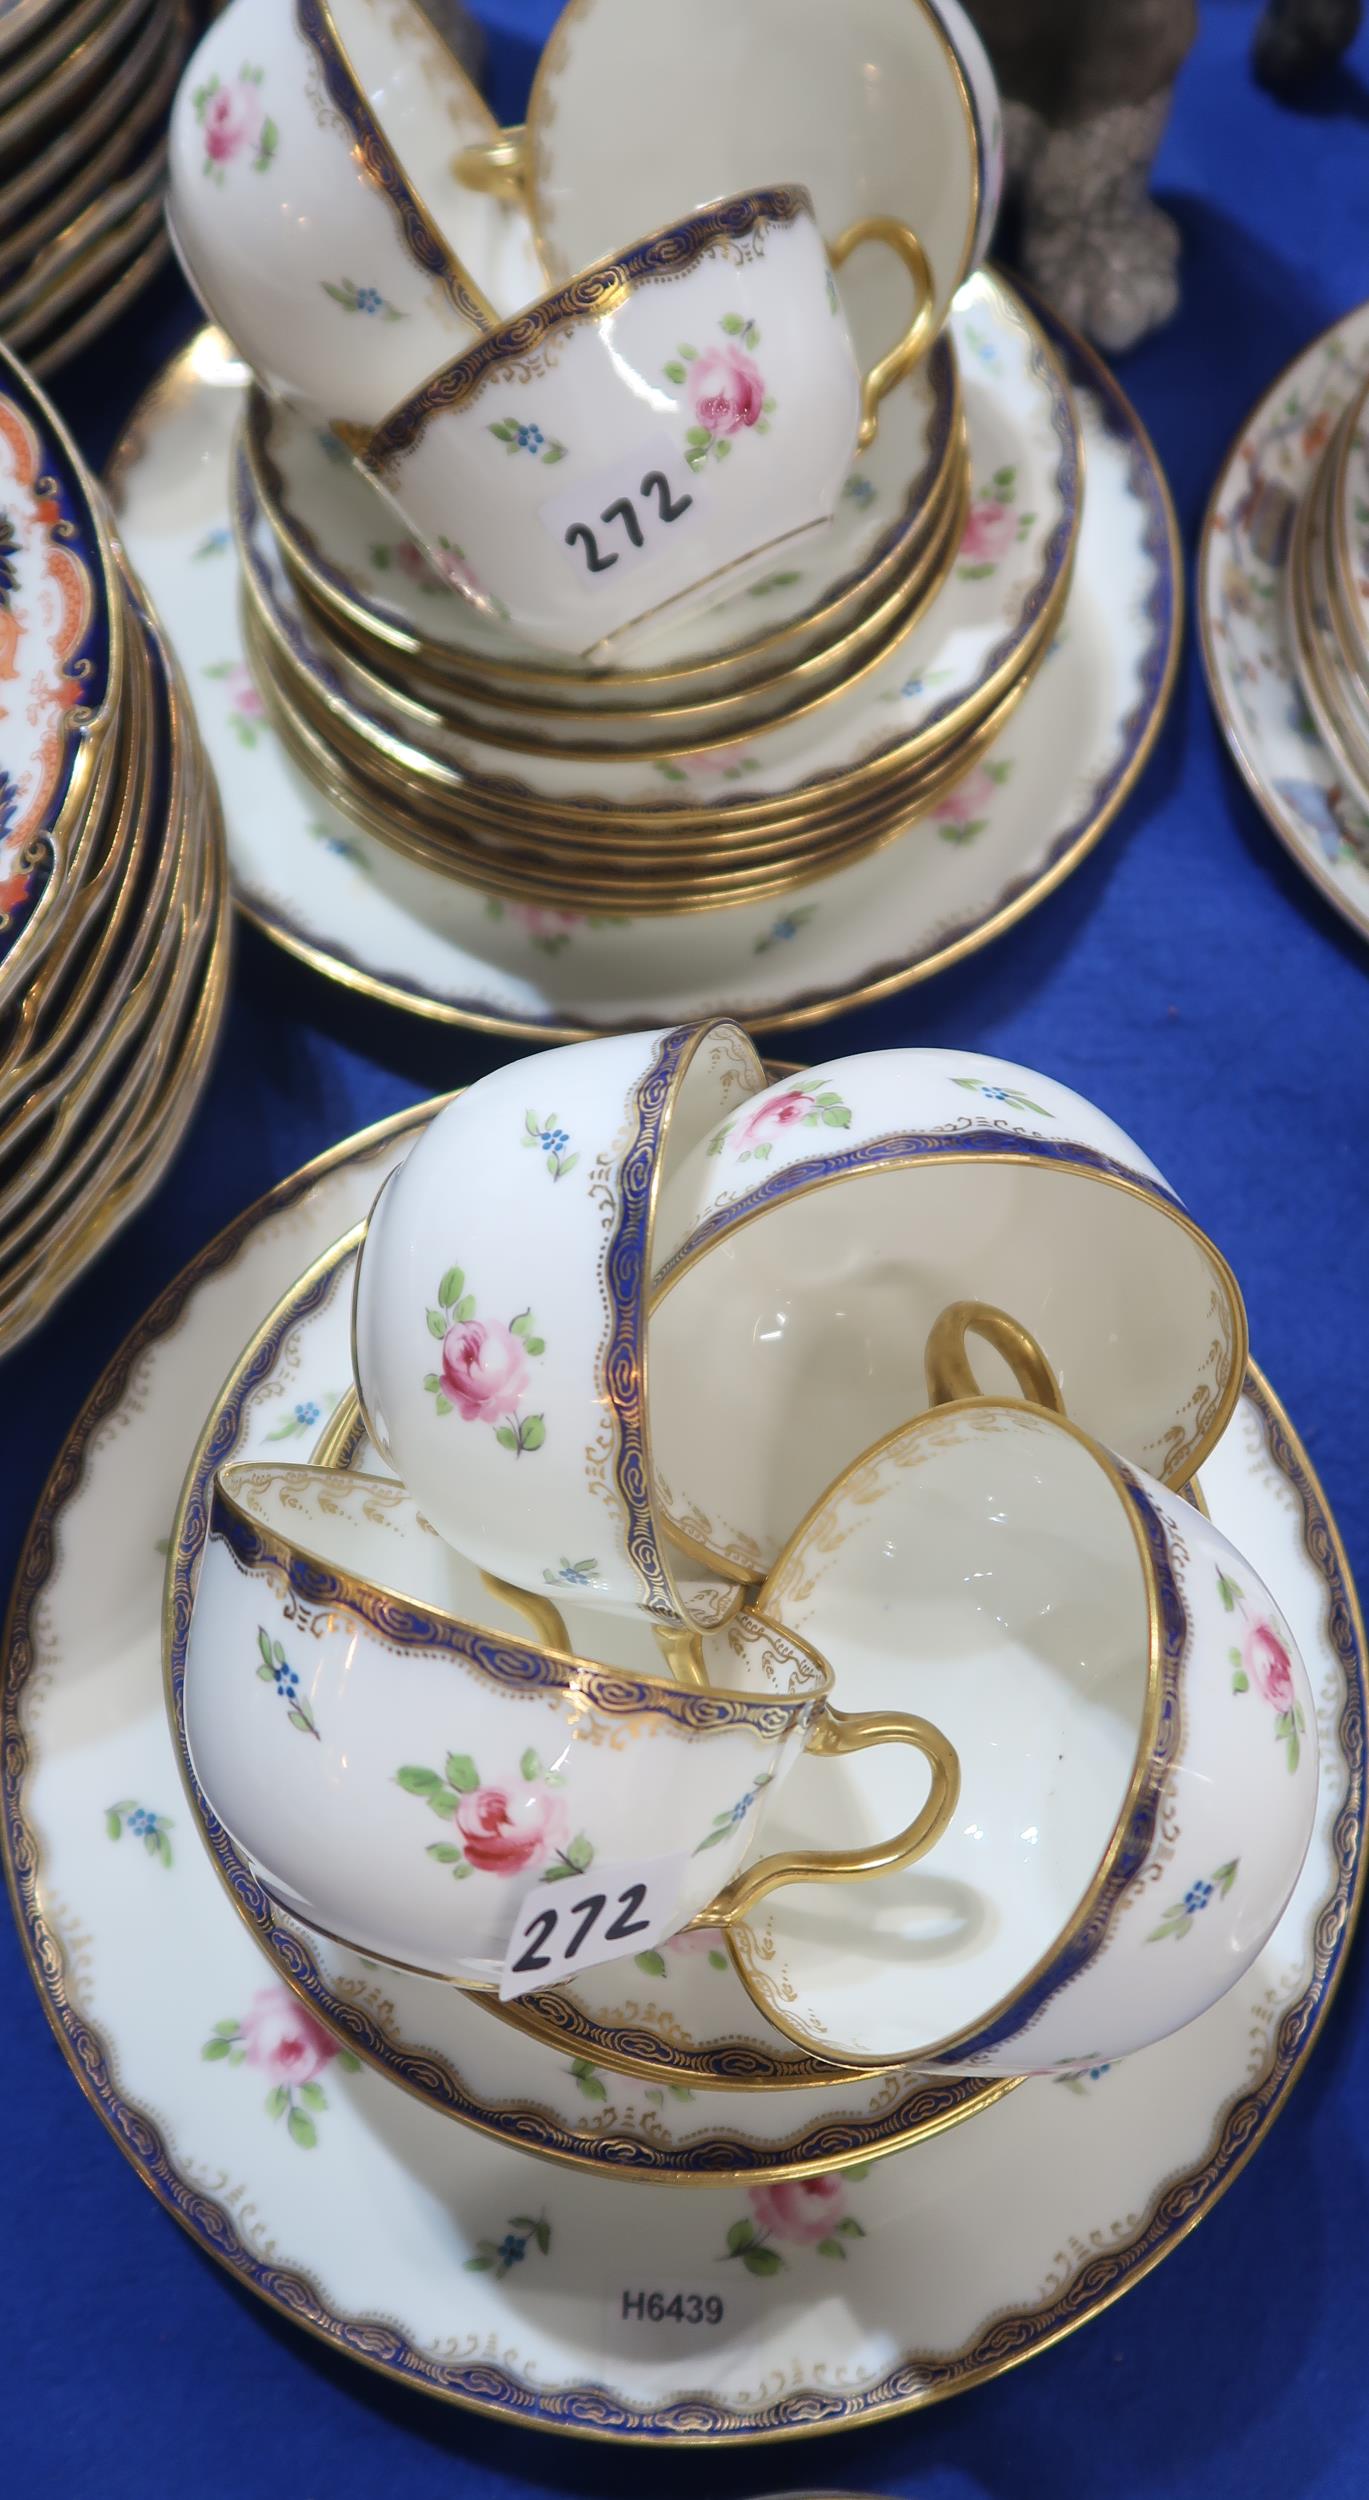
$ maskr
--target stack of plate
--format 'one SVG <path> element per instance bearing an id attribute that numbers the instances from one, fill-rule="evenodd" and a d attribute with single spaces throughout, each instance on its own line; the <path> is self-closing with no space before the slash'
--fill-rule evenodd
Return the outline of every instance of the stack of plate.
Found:
<path id="1" fill-rule="evenodd" d="M 166 119 L 192 31 L 188 0 L 11 0 L 0 12 L 0 331 L 40 375 L 50 372 L 104 330 L 160 266 L 168 250 L 162 214 Z"/>
<path id="2" fill-rule="evenodd" d="M 1289 635 L 1302 688 L 1318 731 L 1354 799 L 1369 813 L 1369 385 L 1359 385 L 1313 467 L 1297 510 L 1289 556 L 1287 590 Z"/>
<path id="3" fill-rule="evenodd" d="M 434 571 L 326 433 L 254 391 L 240 444 L 234 492 L 247 650 L 276 728 L 315 784 L 354 821 L 423 866 L 532 904 L 664 914 L 759 898 L 858 858 L 890 838 L 966 773 L 1014 709 L 1047 649 L 1067 592 L 1080 509 L 1079 425 L 1057 353 L 1006 280 L 984 273 L 967 282 L 937 349 L 886 403 L 876 444 L 852 469 L 836 519 L 800 558 L 706 612 L 661 627 L 652 651 L 632 667 L 604 672 L 554 660 L 484 615 Z"/>
<path id="4" fill-rule="evenodd" d="M 203 1082 L 225 1001 L 229 919 L 219 804 L 175 664 L 109 529 L 99 495 L 48 405 L 14 361 L 0 349 L 0 999 L 0 1348 L 13 1344 L 39 1322 L 65 1287 L 154 1186 L 182 1135 Z"/>

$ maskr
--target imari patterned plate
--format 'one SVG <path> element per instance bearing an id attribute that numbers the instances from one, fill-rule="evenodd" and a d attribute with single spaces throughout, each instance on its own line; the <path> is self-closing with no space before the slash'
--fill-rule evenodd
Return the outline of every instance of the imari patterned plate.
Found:
<path id="1" fill-rule="evenodd" d="M 1323 1784 L 1315 1837 L 1295 1897 L 1272 1943 L 1234 1993 L 1188 2030 L 1112 2070 L 1022 2086 L 969 2122 L 869 2172 L 747 2185 L 622 2189 L 467 2134 L 353 2061 L 270 1973 L 188 1825 L 162 1701 L 159 1647 L 163 1560 L 183 1466 L 219 1386 L 225 1346 L 244 1342 L 308 1264 L 361 1217 L 422 1111 L 351 1142 L 284 1185 L 220 1236 L 152 1308 L 90 1396 L 45 1491 L 21 1564 L 6 1642 L 4 1839 L 16 1912 L 39 1994 L 80 2086 L 157 2198 L 242 2285 L 357 2362 L 442 2398 L 530 2424 L 614 2440 L 748 2442 L 835 2429 L 928 2403 L 1020 2362 L 1096 2314 L 1177 2246 L 1267 2133 L 1321 2025 L 1359 1901 L 1365 1692 L 1362 1626 L 1334 1524 L 1293 1430 L 1258 1372 L 1203 1477 L 1213 1517 L 1260 1563 L 1306 1657 L 1316 1694 Z M 287 1449 L 315 1433 L 329 1382 L 299 1374 L 279 1401 L 278 1441 Z M 1194 1885 L 1162 1949 L 1179 1952 L 1204 1903 Z"/>
<path id="2" fill-rule="evenodd" d="M 1343 916 L 1369 936 L 1369 819 L 1319 735 L 1297 679 L 1285 587 L 1295 512 L 1340 419 L 1369 372 L 1369 304 L 1331 324 L 1274 382 L 1242 428 L 1211 493 L 1199 556 L 1197 602 L 1204 663 L 1213 704 L 1233 759 L 1275 834 Z"/>
<path id="3" fill-rule="evenodd" d="M 330 808 L 281 751 L 244 660 L 228 519 L 229 461 L 246 378 L 206 332 L 171 365 L 137 412 L 112 464 L 112 484 L 127 544 L 157 601 L 193 686 L 224 799 L 236 891 L 242 908 L 283 944 L 335 980 L 439 1020 L 547 1040 L 728 1011 L 757 1026 L 800 1024 L 927 977 L 1009 927 L 1064 879 L 1111 822 L 1144 765 L 1167 709 L 1178 645 L 1182 599 L 1172 507 L 1155 455 L 1129 403 L 1093 354 L 1041 314 L 1076 391 L 1088 481 L 1068 603 L 1055 644 L 1005 730 L 972 773 L 877 853 L 775 899 L 668 917 L 555 910 L 501 901 L 400 858 Z M 983 515 L 1002 537 L 1010 509 Z"/>
<path id="4" fill-rule="evenodd" d="M 60 918 L 90 803 L 98 755 L 118 708 L 123 660 L 122 602 L 107 537 L 91 503 L 80 459 L 52 410 L 13 359 L 0 350 L 0 1001 L 14 993 L 42 925 Z"/>

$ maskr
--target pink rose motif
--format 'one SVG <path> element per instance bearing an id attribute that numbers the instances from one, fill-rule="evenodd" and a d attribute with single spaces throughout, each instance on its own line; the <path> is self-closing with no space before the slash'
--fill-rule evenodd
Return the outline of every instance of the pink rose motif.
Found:
<path id="1" fill-rule="evenodd" d="M 214 164 L 228 164 L 246 148 L 255 148 L 260 140 L 264 118 L 263 106 L 257 86 L 249 81 L 237 81 L 219 87 L 204 105 L 202 123 L 206 155 Z"/>
<path id="2" fill-rule="evenodd" d="M 494 1423 L 515 1412 L 530 1383 L 525 1347 L 509 1327 L 500 1322 L 471 1319 L 449 1327 L 443 1340 L 440 1377 L 443 1392 L 465 1420 Z"/>
<path id="3" fill-rule="evenodd" d="M 981 766 L 975 768 L 929 811 L 935 819 L 953 823 L 967 823 L 983 815 L 994 799 L 996 784 L 986 769 Z"/>
<path id="4" fill-rule="evenodd" d="M 1287 1648 L 1268 1622 L 1254 1624 L 1246 1633 L 1243 1646 L 1245 1666 L 1253 1684 L 1276 1711 L 1282 1714 L 1294 1708 L 1296 1698 L 1291 1657 Z"/>
<path id="5" fill-rule="evenodd" d="M 712 436 L 730 436 L 757 423 L 762 413 L 765 390 L 763 379 L 752 358 L 731 343 L 707 350 L 691 363 L 689 374 L 692 408 L 697 422 Z"/>
<path id="6" fill-rule="evenodd" d="M 527 1792 L 516 1806 L 507 1791 L 487 1786 L 460 1796 L 454 1817 L 469 1865 L 480 1871 L 506 1875 L 518 1873 L 543 1862 L 565 1836 L 566 1808 L 563 1799 L 543 1791 Z"/>
<path id="7" fill-rule="evenodd" d="M 966 519 L 960 549 L 961 560 L 995 564 L 1014 544 L 1017 528 L 1017 517 L 1012 508 L 998 501 L 989 499 L 973 504 Z"/>
<path id="8" fill-rule="evenodd" d="M 688 779 L 706 781 L 720 775 L 725 777 L 745 770 L 750 760 L 746 749 L 742 747 L 732 747 L 713 751 L 684 753 L 677 759 L 679 771 Z"/>
<path id="9" fill-rule="evenodd" d="M 749 1148 L 782 1134 L 789 1127 L 803 1122 L 813 1112 L 815 1096 L 796 1087 L 759 1102 L 740 1122 L 735 1133 L 738 1147 Z"/>
<path id="10" fill-rule="evenodd" d="M 308 2010 L 285 1987 L 270 1987 L 255 1994 L 237 2029 L 248 2063 L 265 2073 L 273 2086 L 297 2087 L 315 2079 L 337 2054 L 336 2043 Z"/>
<path id="11" fill-rule="evenodd" d="M 257 686 L 245 664 L 235 664 L 229 674 L 228 683 L 233 708 L 244 717 L 253 719 L 263 717 L 265 707 Z"/>
<path id="12" fill-rule="evenodd" d="M 583 913 L 570 909 L 556 909 L 515 903 L 510 906 L 511 915 L 531 938 L 538 940 L 551 939 L 582 924 L 585 917 Z"/>
<path id="13" fill-rule="evenodd" d="M 717 1952 L 722 1946 L 722 1931 L 711 1929 L 690 1929 L 679 1933 L 668 1940 L 666 1949 L 672 1953 L 687 1956 Z"/>
<path id="14" fill-rule="evenodd" d="M 845 2192 L 839 2176 L 833 2175 L 808 2179 L 779 2182 L 749 2189 L 749 2199 L 757 2225 L 771 2237 L 799 2245 L 814 2245 L 829 2237 L 845 2213 Z"/>
<path id="15" fill-rule="evenodd" d="M 485 601 L 488 595 L 477 574 L 457 548 L 445 546 L 433 552 L 431 559 L 432 566 L 442 580 L 479 602 Z"/>

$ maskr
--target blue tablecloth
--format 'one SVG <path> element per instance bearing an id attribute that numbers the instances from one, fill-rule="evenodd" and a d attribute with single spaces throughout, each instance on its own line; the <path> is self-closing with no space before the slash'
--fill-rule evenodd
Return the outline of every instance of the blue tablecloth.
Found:
<path id="1" fill-rule="evenodd" d="M 444 2410 L 337 2361 L 234 2287 L 157 2209 L 83 2102 L 44 2023 L 12 1931 L 0 1926 L 0 2368 L 10 2392 L 0 2429 L 0 2474 L 15 2495 L 165 2500 L 229 2488 L 257 2500 L 545 2493 L 739 2495 L 815 2483 L 936 2499 L 1125 2500 L 1317 2499 L 1369 2489 L 1369 2166 L 1357 2132 L 1369 2098 L 1369 1966 L 1356 1955 L 1318 2051 L 1275 2135 L 1192 2240 L 1107 2314 L 1040 2360 L 926 2414 L 836 2440 L 761 2454 L 651 2455 L 558 2441 Z M 1138 1137 L 1224 1246 L 1244 1284 L 1254 1349 L 1305 1435 L 1360 1570 L 1369 1581 L 1369 1445 L 1362 1225 L 1369 1221 L 1369 952 L 1294 869 L 1238 785 L 1215 733 L 1191 636 L 1171 718 L 1139 791 L 1097 852 L 1024 926 L 932 984 L 803 1037 L 811 1056 L 898 1042 L 972 1043 L 1054 1072 L 1093 1096 Z M 1178 320 L 1121 367 L 1167 466 L 1190 551 L 1215 468 L 1251 402 L 1303 341 L 1369 290 L 1369 35 L 1305 110 L 1283 110 L 1251 84 L 1249 0 L 1209 0 L 1159 164 L 1158 190 L 1183 227 L 1185 304 Z M 497 1064 L 508 1048 L 366 1007 L 243 932 L 225 1047 L 192 1134 L 157 1197 L 33 1343 L 0 1367 L 0 1581 L 8 1579 L 31 1506 L 78 1402 L 147 1301 L 225 1220 L 300 1163 L 358 1126 Z M 189 300 L 170 276 L 132 322 L 65 376 L 56 392 L 92 457 L 102 460 L 130 400 L 190 324 Z M 516 116 L 552 0 L 485 0 L 495 105 Z"/>

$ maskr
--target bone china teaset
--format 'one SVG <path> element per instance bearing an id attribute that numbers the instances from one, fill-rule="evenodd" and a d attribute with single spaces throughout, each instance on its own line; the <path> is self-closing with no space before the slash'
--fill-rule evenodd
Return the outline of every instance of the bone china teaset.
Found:
<path id="1" fill-rule="evenodd" d="M 378 2367 L 521 2419 L 691 2439 L 923 2401 L 935 2371 L 892 2385 L 912 2279 L 938 2285 L 929 2352 L 1024 2315 L 1064 2246 L 1096 2252 L 1194 2167 L 1179 2124 L 1224 2122 L 1301 1970 L 1317 1885 L 1354 1874 L 1335 1814 L 1346 1734 L 1307 1477 L 1275 1433 L 1230 1267 L 1129 1136 L 1055 1079 L 971 1051 L 888 1049 L 776 1075 L 727 1009 L 795 935 L 831 950 L 774 1001 L 802 1017 L 886 960 L 842 883 L 868 868 L 867 923 L 916 886 L 939 947 L 990 934 L 1088 847 L 1144 760 L 1169 694 L 1179 597 L 1164 480 L 1117 386 L 983 258 L 1000 188 L 999 102 L 957 0 L 691 0 L 685 43 L 677 0 L 570 0 L 544 52 L 524 129 L 499 131 L 415 0 L 228 0 L 181 82 L 169 142 L 172 241 L 212 321 L 134 420 L 114 486 L 121 535 L 203 696 L 239 895 L 253 839 L 284 887 L 288 823 L 308 824 L 307 881 L 362 862 L 365 908 L 341 933 L 285 941 L 366 981 L 369 918 L 409 930 L 412 1004 L 463 897 L 507 990 L 451 1017 L 575 1039 L 342 1147 L 267 1203 L 148 1322 L 128 1388 L 101 1384 L 86 1464 L 64 1469 L 14 1617 L 36 1694 L 9 1801 L 43 1826 L 42 1852 L 7 1836 L 21 1923 L 64 2039 L 92 1975 L 106 1996 L 72 2057 L 124 2146 L 161 2145 L 154 2185 L 257 2288 Z M 172 1856 L 157 1957 L 109 1945 L 99 1895 Z M 546 965 L 600 930 L 622 932 L 636 988 L 556 987 Z M 71 1847 L 48 1757 L 107 1785 Z M 649 146 L 611 155 L 603 128 L 643 83 L 655 98 Z M 623 2205 L 667 2290 L 622 2291 Z M 878 2154 L 888 2242 L 843 2202 Z M 996 859 L 972 909 L 941 883 L 945 860 Z M 171 1748 L 202 1850 L 170 1839 Z M 121 1630 L 94 1727 L 83 1660 Z M 66 1900 L 85 1921 L 82 1953 L 47 1951 Z M 1008 839 L 994 816 L 1003 789 L 1039 831 Z M 550 2310 L 575 2322 L 572 2360 L 543 2345 Z M 169 1555 L 154 1664 L 150 1555 Z M 155 1983 L 191 2009 L 189 2061 Z M 580 2252 L 606 2250 L 599 2309 Z"/>
<path id="2" fill-rule="evenodd" d="M 353 1315 L 354 1384 L 310 1463 L 235 1461 L 215 1475 L 184 1653 L 184 1729 L 195 1794 L 284 1918 L 378 1965 L 497 1996 L 515 2020 L 525 1993 L 607 1962 L 630 1974 L 682 1934 L 726 1950 L 770 2038 L 807 2051 L 801 2080 L 883 2069 L 1000 2080 L 1125 2056 L 1196 2017 L 1239 1980 L 1281 1919 L 1309 1844 L 1317 1791 L 1316 1713 L 1295 1642 L 1254 1569 L 1204 1515 L 1199 1472 L 1227 1426 L 1246 1373 L 1245 1315 L 1232 1273 L 1137 1146 L 1087 1102 L 1047 1078 L 975 1055 L 925 1049 L 861 1054 L 771 1082 L 740 1028 L 722 1022 L 568 1045 L 536 1063 L 546 1114 L 528 1112 L 528 1064 L 510 1063 L 451 1100 L 384 1184 L 359 1246 Z M 1185 1953 L 1156 1952 L 1161 1894 L 1180 1855 L 1204 1886 Z"/>
<path id="3" fill-rule="evenodd" d="M 186 1770 L 196 1807 L 294 1933 L 493 2004 L 535 2043 L 559 1982 L 616 1964 L 642 1975 L 691 1936 L 735 1968 L 782 2082 L 902 2071 L 994 2082 L 1124 2055 L 1192 2020 L 1242 1977 L 1280 1920 L 1307 1849 L 1318 1787 L 1312 1700 L 1293 1640 L 1255 1573 L 1206 1519 L 1198 1482 L 1245 1381 L 1245 1314 L 1230 1270 L 1127 1136 L 1050 1079 L 955 1052 L 867 1053 L 773 1084 L 740 1027 L 717 1020 L 572 1044 L 540 1062 L 535 1113 L 517 1062 L 453 1099 L 382 1188 L 356 1259 L 352 1390 L 309 1463 L 227 1463 L 180 1523 L 203 1533 L 193 1594 L 177 1614 Z M 186 271 L 254 375 L 235 463 L 246 643 L 281 737 L 319 787 L 385 840 L 506 896 L 675 910 L 784 886 L 819 860 L 868 847 L 967 770 L 1042 660 L 1068 586 L 1080 505 L 1078 417 L 1047 341 L 1003 281 L 974 278 L 997 201 L 997 102 L 961 12 L 861 0 L 860 30 L 898 70 L 898 144 L 839 13 L 813 18 L 824 57 L 790 65 L 774 8 L 775 79 L 703 121 L 685 81 L 666 80 L 652 148 L 604 184 L 595 132 L 604 85 L 668 37 L 668 9 L 576 0 L 546 51 L 526 132 L 498 133 L 418 11 L 399 0 L 232 0 L 191 63 L 173 119 L 170 225 Z M 915 631 L 944 693 L 911 734 L 859 761 L 820 745 L 824 706 Z M 348 572 L 348 534 L 383 531 L 388 503 L 439 623 L 421 636 Z M 1019 435 L 965 421 L 957 354 L 1020 367 Z M 1181 1842 L 1206 1887 L 1187 1952 L 1156 1955 L 1156 1897 Z M 988 492 L 1030 554 L 1012 616 L 971 523 Z M 693 766 L 742 733 L 760 795 L 701 798 Z M 862 526 L 877 442 L 902 509 Z M 832 95 L 847 93 L 868 147 L 837 140 Z M 946 318 L 964 282 L 983 295 L 959 338 Z M 270 1705 L 305 1743 L 262 1746 Z M 637 2072 L 670 2076 L 639 2039 Z"/>

